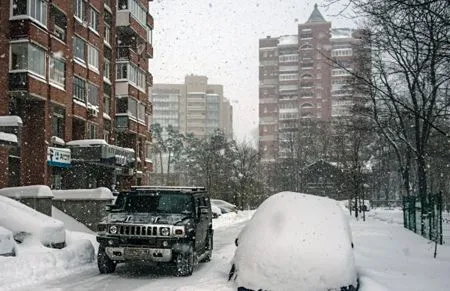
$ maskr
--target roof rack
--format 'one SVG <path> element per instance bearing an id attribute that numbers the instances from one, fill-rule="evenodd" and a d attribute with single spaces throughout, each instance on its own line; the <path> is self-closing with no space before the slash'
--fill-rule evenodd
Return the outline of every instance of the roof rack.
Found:
<path id="1" fill-rule="evenodd" d="M 203 187 L 197 186 L 155 186 L 146 185 L 142 186 L 131 186 L 131 189 L 134 190 L 164 190 L 175 191 L 186 190 L 194 192 L 197 191 L 203 191 L 207 188 Z"/>

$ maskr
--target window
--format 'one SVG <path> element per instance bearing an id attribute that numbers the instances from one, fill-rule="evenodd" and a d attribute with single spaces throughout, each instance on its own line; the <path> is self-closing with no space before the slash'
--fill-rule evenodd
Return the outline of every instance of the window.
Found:
<path id="1" fill-rule="evenodd" d="M 105 80 L 110 81 L 110 61 L 105 58 L 104 60 L 103 67 L 103 76 Z"/>
<path id="2" fill-rule="evenodd" d="M 118 80 L 123 79 L 127 79 L 128 64 L 126 63 L 119 63 L 115 66 L 117 67 L 116 78 Z"/>
<path id="3" fill-rule="evenodd" d="M 52 126 L 52 135 L 57 137 L 64 138 L 64 117 L 65 113 L 64 109 L 65 108 L 53 106 Z"/>
<path id="4" fill-rule="evenodd" d="M 82 21 L 84 20 L 84 16 L 85 4 L 84 0 L 73 0 L 74 6 L 74 16 L 79 19 L 78 20 Z"/>
<path id="5" fill-rule="evenodd" d="M 109 12 L 105 11 L 104 12 L 104 25 L 105 23 L 104 30 L 104 42 L 108 44 L 111 44 L 111 32 L 112 20 L 112 16 Z"/>
<path id="6" fill-rule="evenodd" d="M 45 59 L 45 51 L 39 47 L 27 42 L 22 43 L 15 43 L 11 44 L 11 58 L 10 67 L 11 71 L 20 70 L 24 70 L 29 71 L 35 73 L 44 77 L 46 72 Z"/>
<path id="7" fill-rule="evenodd" d="M 138 105 L 136 100 L 132 98 L 128 98 L 128 111 L 127 113 L 133 117 L 137 118 L 137 105 Z"/>
<path id="8" fill-rule="evenodd" d="M 99 13 L 92 7 L 90 7 L 89 22 L 89 26 L 93 31 L 98 32 L 98 25 Z"/>
<path id="9" fill-rule="evenodd" d="M 279 61 L 280 63 L 285 62 L 297 62 L 298 60 L 298 55 L 294 54 L 290 55 L 285 55 L 279 56 Z"/>
<path id="10" fill-rule="evenodd" d="M 86 44 L 84 40 L 76 36 L 74 36 L 73 39 L 73 54 L 75 58 L 83 63 L 85 63 L 85 46 Z"/>
<path id="11" fill-rule="evenodd" d="M 151 28 L 148 27 L 147 30 L 147 39 L 149 44 L 152 44 L 152 32 L 153 32 Z"/>
<path id="12" fill-rule="evenodd" d="M 110 109 L 111 101 L 111 97 L 107 95 L 104 95 L 103 102 L 104 100 L 104 113 L 108 114 L 109 116 L 110 114 Z"/>
<path id="13" fill-rule="evenodd" d="M 73 79 L 73 98 L 80 101 L 85 102 L 86 100 L 86 84 L 84 80 L 76 76 L 74 76 Z"/>
<path id="14" fill-rule="evenodd" d="M 141 103 L 139 103 L 138 106 L 138 116 L 137 116 L 139 121 L 145 121 L 145 105 Z"/>
<path id="15" fill-rule="evenodd" d="M 89 83 L 88 98 L 88 103 L 92 105 L 97 106 L 99 105 L 99 89 L 96 85 Z"/>
<path id="16" fill-rule="evenodd" d="M 53 56 L 51 56 L 49 60 L 49 75 L 50 81 L 64 88 L 65 88 L 65 64 L 64 60 L 59 59 Z"/>
<path id="17" fill-rule="evenodd" d="M 98 71 L 99 69 L 99 54 L 98 50 L 91 45 L 88 45 L 88 63 L 89 67 L 94 69 Z"/>
<path id="18" fill-rule="evenodd" d="M 116 66 L 116 80 L 127 80 L 138 88 L 142 90 L 145 90 L 146 82 L 146 75 L 144 71 L 133 64 L 129 63 L 118 63 Z"/>
<path id="19" fill-rule="evenodd" d="M 146 24 L 146 10 L 141 6 L 137 0 L 119 0 L 118 3 L 118 9 L 121 10 L 129 10 L 134 18 L 138 20 L 141 24 L 145 26 Z"/>
<path id="20" fill-rule="evenodd" d="M 92 123 L 87 123 L 87 138 L 90 139 L 96 139 L 97 137 L 97 125 L 96 125 Z"/>
<path id="21" fill-rule="evenodd" d="M 66 41 L 66 35 L 67 19 L 64 13 L 55 6 L 53 5 L 51 10 L 51 14 L 53 25 L 53 32 L 54 36 L 64 42 Z"/>
<path id="22" fill-rule="evenodd" d="M 45 26 L 47 25 L 47 5 L 46 1 L 42 0 L 13 0 L 12 11 L 12 16 L 28 16 L 33 19 Z"/>
<path id="23" fill-rule="evenodd" d="M 103 82 L 104 93 L 103 97 L 104 96 L 103 100 L 104 104 L 104 108 L 103 109 L 106 114 L 110 115 L 111 105 L 111 93 L 112 95 L 111 89 L 111 85 L 107 83 Z"/>

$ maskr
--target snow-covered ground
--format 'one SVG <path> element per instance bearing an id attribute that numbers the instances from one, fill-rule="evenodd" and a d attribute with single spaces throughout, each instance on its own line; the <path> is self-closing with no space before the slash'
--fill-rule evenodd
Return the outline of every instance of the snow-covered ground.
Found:
<path id="1" fill-rule="evenodd" d="M 68 249 L 56 250 L 33 246 L 19 246 L 19 257 L 0 257 L 0 290 L 157 290 L 196 291 L 217 290 L 221 291 L 236 290 L 233 284 L 227 281 L 230 262 L 235 250 L 234 240 L 253 213 L 253 211 L 226 214 L 213 221 L 215 230 L 214 251 L 211 262 L 198 264 L 191 277 L 175 277 L 150 267 L 119 265 L 115 273 L 108 275 L 99 275 L 95 262 L 89 262 L 93 251 L 87 241 L 77 239 L 81 237 L 95 240 L 92 233 L 81 233 L 83 227 L 60 212 L 54 217 L 64 222 L 67 229 L 67 237 Z M 437 259 L 433 259 L 434 245 L 418 235 L 404 229 L 402 225 L 402 210 L 387 210 L 377 209 L 368 212 L 366 221 L 351 219 L 357 269 L 361 277 L 361 291 L 375 291 L 388 290 L 397 291 L 450 290 L 450 242 L 438 247 Z M 444 222 L 444 232 L 450 232 L 450 225 Z"/>

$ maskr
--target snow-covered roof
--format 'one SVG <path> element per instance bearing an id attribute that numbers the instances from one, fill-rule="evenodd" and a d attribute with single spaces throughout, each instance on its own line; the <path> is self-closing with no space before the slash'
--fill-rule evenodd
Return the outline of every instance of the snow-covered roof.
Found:
<path id="1" fill-rule="evenodd" d="M 279 39 L 278 46 L 283 45 L 297 45 L 298 43 L 298 36 L 296 35 L 286 35 L 284 36 L 280 36 Z"/>
<path id="2" fill-rule="evenodd" d="M 12 143 L 17 143 L 18 141 L 17 135 L 8 133 L 2 132 L 0 132 L 0 141 Z"/>
<path id="3" fill-rule="evenodd" d="M 105 140 L 101 139 L 84 139 L 82 140 L 73 140 L 66 143 L 67 146 L 73 146 L 86 147 L 102 145 L 108 145 L 108 144 Z"/>
<path id="4" fill-rule="evenodd" d="M 31 186 L 9 187 L 0 189 L 0 195 L 13 198 L 31 198 L 35 197 L 46 198 L 51 198 L 54 196 L 51 189 L 48 186 L 44 185 L 31 185 Z"/>
<path id="5" fill-rule="evenodd" d="M 54 200 L 112 200 L 114 197 L 112 193 L 109 189 L 104 187 L 93 189 L 82 189 L 60 190 L 53 190 Z"/>
<path id="6" fill-rule="evenodd" d="M 250 289 L 279 290 L 338 290 L 342 287 L 351 285 L 356 286 L 357 274 L 354 259 L 350 226 L 347 217 L 335 200 L 306 194 L 290 192 L 281 192 L 270 197 L 261 204 L 250 221 L 238 236 L 238 244 L 233 261 L 237 271 L 236 284 Z"/>
<path id="7" fill-rule="evenodd" d="M 14 233 L 22 233 L 20 232 L 28 233 L 38 238 L 40 242 L 45 245 L 65 242 L 65 232 L 64 223 L 41 213 L 13 199 L 6 197 L 0 195 L 0 225 L 9 229 Z"/>
<path id="8" fill-rule="evenodd" d="M 21 126 L 24 124 L 19 116 L 8 115 L 10 116 L 0 116 L 0 126 Z"/>

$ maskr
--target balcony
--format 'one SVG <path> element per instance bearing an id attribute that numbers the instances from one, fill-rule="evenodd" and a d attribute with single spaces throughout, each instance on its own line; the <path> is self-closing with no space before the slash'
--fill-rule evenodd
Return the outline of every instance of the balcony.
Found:
<path id="1" fill-rule="evenodd" d="M 148 71 L 147 78 L 147 86 L 148 86 L 152 87 L 153 85 L 153 75 L 149 72 Z"/>
<path id="2" fill-rule="evenodd" d="M 149 26 L 152 30 L 154 27 L 154 19 L 152 15 L 151 14 L 147 14 L 147 26 Z"/>
<path id="3" fill-rule="evenodd" d="M 138 20 L 133 17 L 130 11 L 126 10 L 118 10 L 116 16 L 116 25 L 118 29 L 123 31 L 128 34 L 132 35 L 136 35 L 140 37 L 142 39 L 147 39 L 147 31 Z"/>
<path id="4" fill-rule="evenodd" d="M 132 46 L 119 46 L 117 49 L 117 59 L 120 60 L 129 60 L 136 64 L 139 64 L 139 57 L 135 50 L 134 50 Z"/>
<path id="5" fill-rule="evenodd" d="M 18 92 L 17 96 L 23 98 L 28 98 L 45 99 L 48 94 L 48 86 L 44 79 L 42 79 L 28 72 L 17 72 L 13 73 L 9 73 L 9 81 L 8 88 L 11 94 Z M 42 96 L 40 98 L 36 96 Z"/>
<path id="6" fill-rule="evenodd" d="M 146 136 L 148 138 L 152 137 L 151 136 L 151 131 L 149 131 L 149 127 L 145 124 L 137 121 L 135 118 L 125 114 L 117 114 L 115 118 L 116 123 L 115 121 L 116 131 L 119 133 L 138 134 L 142 136 Z"/>
<path id="7" fill-rule="evenodd" d="M 22 72 L 20 73 L 10 73 L 9 76 L 9 90 L 12 91 L 27 91 L 28 89 L 28 73 L 26 72 Z"/>

